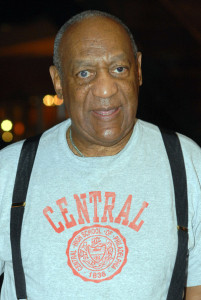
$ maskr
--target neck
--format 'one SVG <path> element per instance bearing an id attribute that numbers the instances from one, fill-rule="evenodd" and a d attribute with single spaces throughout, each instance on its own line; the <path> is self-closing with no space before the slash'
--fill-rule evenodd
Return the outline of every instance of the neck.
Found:
<path id="1" fill-rule="evenodd" d="M 115 145 L 107 146 L 103 146 L 98 144 L 94 144 L 89 142 L 85 140 L 84 141 L 77 139 L 75 135 L 74 136 L 72 128 L 71 130 L 71 139 L 70 136 L 70 128 L 68 128 L 66 135 L 69 148 L 74 154 L 81 157 L 81 156 L 86 157 L 94 157 L 111 156 L 115 155 L 121 151 L 124 148 L 131 136 L 133 131 L 133 128 L 129 131 L 127 135 L 120 140 L 119 142 L 114 144 Z"/>
<path id="2" fill-rule="evenodd" d="M 86 156 L 82 153 L 81 152 L 74 143 L 72 138 L 72 134 L 71 127 L 69 129 L 69 136 L 71 144 L 76 152 L 77 152 L 79 156 L 84 157 Z"/>

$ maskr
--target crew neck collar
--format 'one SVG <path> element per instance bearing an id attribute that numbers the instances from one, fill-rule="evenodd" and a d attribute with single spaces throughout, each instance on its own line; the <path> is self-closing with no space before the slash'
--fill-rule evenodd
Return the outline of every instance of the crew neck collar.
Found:
<path id="1" fill-rule="evenodd" d="M 120 152 L 116 154 L 111 156 L 85 157 L 81 157 L 74 154 L 69 147 L 66 137 L 66 133 L 68 129 L 71 125 L 71 120 L 69 119 L 65 121 L 65 126 L 63 126 L 62 131 L 63 131 L 59 138 L 59 141 L 60 145 L 63 145 L 63 151 L 65 152 L 65 156 L 76 162 L 76 161 L 80 163 L 86 163 L 95 161 L 100 163 L 115 160 L 125 155 L 131 150 L 130 148 L 134 146 L 133 141 L 135 140 L 134 144 L 135 143 L 137 143 L 138 134 L 139 120 L 137 119 L 136 123 L 135 123 L 133 131 L 130 138 L 125 146 Z"/>

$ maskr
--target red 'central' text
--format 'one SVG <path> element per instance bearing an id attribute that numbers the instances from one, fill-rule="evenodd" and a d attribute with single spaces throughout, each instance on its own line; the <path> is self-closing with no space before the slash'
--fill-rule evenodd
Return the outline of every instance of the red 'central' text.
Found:
<path id="1" fill-rule="evenodd" d="M 54 212 L 53 208 L 49 206 L 44 208 L 43 213 L 52 227 L 57 233 L 62 233 L 67 227 L 67 229 L 75 226 L 79 224 L 86 224 L 91 222 L 96 223 L 105 223 L 108 221 L 111 223 L 116 223 L 121 224 L 130 228 L 138 232 L 143 225 L 144 221 L 139 219 L 145 208 L 147 208 L 149 204 L 145 201 L 143 202 L 139 211 L 133 219 L 129 221 L 129 216 L 131 207 L 132 199 L 132 195 L 128 196 L 122 208 L 116 217 L 112 215 L 115 205 L 116 194 L 113 192 L 105 192 L 104 202 L 105 201 L 103 212 L 100 216 L 100 211 L 98 208 L 98 203 L 102 202 L 101 191 L 94 191 L 89 193 L 89 201 L 88 205 L 93 205 L 93 216 L 89 215 L 87 204 L 87 197 L 86 193 L 80 194 L 80 196 L 74 193 L 74 198 L 76 205 L 77 211 L 77 215 L 76 219 L 72 214 L 70 214 L 67 208 L 68 204 L 66 198 L 64 197 L 56 201 L 56 204 L 60 211 L 63 218 L 64 223 L 59 220 L 56 225 L 52 220 L 51 216 Z"/>

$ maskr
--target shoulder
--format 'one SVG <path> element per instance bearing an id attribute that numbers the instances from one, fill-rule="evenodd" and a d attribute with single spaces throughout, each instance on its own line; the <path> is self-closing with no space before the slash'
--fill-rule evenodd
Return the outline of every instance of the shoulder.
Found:
<path id="1" fill-rule="evenodd" d="M 160 131 L 158 126 L 152 123 L 150 123 L 140 119 L 138 119 L 137 124 L 142 134 L 148 134 L 146 135 L 151 136 L 160 137 L 161 139 Z"/>
<path id="2" fill-rule="evenodd" d="M 52 127 L 43 133 L 42 137 L 42 141 L 45 143 L 47 143 L 51 146 L 52 143 L 57 140 L 58 142 L 61 138 L 65 137 L 66 133 L 67 130 L 71 123 L 71 120 L 69 119 L 66 120 Z"/>
<path id="3" fill-rule="evenodd" d="M 190 138 L 180 133 L 176 132 L 179 138 L 184 155 L 191 156 L 192 159 L 192 156 L 201 156 L 201 148 Z M 160 130 L 158 126 L 148 122 L 140 120 L 138 120 L 138 124 L 143 134 L 145 134 L 151 138 L 149 139 L 153 139 L 153 138 L 157 139 L 162 140 Z"/>
<path id="4" fill-rule="evenodd" d="M 8 167 L 10 163 L 12 164 L 17 161 L 18 162 L 19 157 L 23 144 L 25 140 L 24 140 L 17 142 L 10 145 L 0 150 L 0 159 L 1 157 L 0 164 L 0 170 L 4 165 L 4 167 Z M 49 145 L 50 148 L 52 144 L 61 134 L 65 134 L 66 130 L 70 123 L 70 120 L 67 120 L 63 122 L 58 124 L 44 132 L 41 137 L 40 141 L 41 143 Z"/>
<path id="5" fill-rule="evenodd" d="M 183 153 L 187 176 L 188 181 L 190 181 L 191 185 L 196 185 L 197 182 L 201 190 L 201 148 L 191 139 L 181 134 L 178 134 L 179 139 L 181 144 L 182 151 Z"/>
<path id="6" fill-rule="evenodd" d="M 4 215 L 4 212 L 7 216 L 7 209 L 9 209 L 11 203 L 12 195 L 12 191 L 15 179 L 16 170 L 17 170 L 18 161 L 21 150 L 23 143 L 23 141 L 21 141 L 10 145 L 6 147 L 0 151 L 0 188 L 0 210 Z"/>
<path id="7" fill-rule="evenodd" d="M 195 159 L 198 158 L 200 159 L 201 157 L 201 149 L 198 144 L 193 141 L 193 140 L 186 136 L 182 134 L 178 133 L 177 134 L 178 136 L 181 144 L 182 150 L 184 154 L 185 155 L 190 156 L 190 157 Z"/>
<path id="8" fill-rule="evenodd" d="M 184 159 L 186 170 L 188 176 L 188 180 L 193 181 L 196 177 L 196 181 L 200 184 L 201 180 L 201 149 L 193 140 L 186 136 L 180 133 L 176 132 L 180 142 Z M 138 120 L 138 130 L 140 131 L 140 135 L 143 137 L 145 142 L 150 144 L 150 148 L 155 151 L 159 153 L 161 153 L 160 151 L 165 148 L 164 147 L 163 142 L 161 134 L 159 127 L 153 124 L 140 120 Z"/>
<path id="9" fill-rule="evenodd" d="M 8 168 L 14 164 L 15 164 L 16 161 L 18 161 L 20 153 L 24 140 L 23 141 L 17 142 L 10 145 L 4 148 L 0 151 L 0 171 L 1 171 L 6 168 Z"/>
<path id="10" fill-rule="evenodd" d="M 1 186 L 0 193 L 0 207 L 2 202 L 7 203 L 11 201 L 11 192 L 13 189 L 19 159 L 24 140 L 14 143 L 4 148 L 0 152 L 0 188 Z M 46 158 L 49 158 L 47 153 L 53 151 L 58 152 L 57 148 L 62 135 L 64 136 L 63 140 L 65 140 L 65 135 L 66 129 L 70 121 L 65 121 L 48 130 L 43 133 L 40 140 L 38 149 L 40 154 L 40 158 L 38 164 Z"/>

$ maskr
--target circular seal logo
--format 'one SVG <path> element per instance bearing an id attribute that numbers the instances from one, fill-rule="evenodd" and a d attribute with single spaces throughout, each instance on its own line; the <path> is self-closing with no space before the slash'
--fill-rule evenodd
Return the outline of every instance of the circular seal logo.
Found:
<path id="1" fill-rule="evenodd" d="M 127 256 L 128 250 L 125 238 L 121 235 L 120 231 L 109 226 L 94 225 L 89 227 L 84 227 L 80 230 L 75 232 L 72 237 L 68 242 L 68 246 L 66 252 L 68 260 L 68 265 L 72 270 L 75 275 L 81 277 L 85 281 L 92 281 L 97 283 L 102 281 L 111 279 L 119 273 L 120 273 L 127 260 Z"/>

